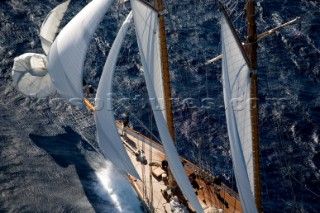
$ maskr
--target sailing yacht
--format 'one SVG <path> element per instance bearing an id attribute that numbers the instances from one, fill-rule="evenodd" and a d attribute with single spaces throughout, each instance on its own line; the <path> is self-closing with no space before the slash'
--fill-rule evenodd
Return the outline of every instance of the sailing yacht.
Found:
<path id="1" fill-rule="evenodd" d="M 67 101 L 80 109 L 88 108 L 93 112 L 95 120 L 99 146 L 103 155 L 114 164 L 117 169 L 127 177 L 148 211 L 155 212 L 262 212 L 262 207 L 259 172 L 259 154 L 257 80 L 257 66 L 256 55 L 257 39 L 254 15 L 254 0 L 248 0 L 246 5 L 248 16 L 248 32 L 247 41 L 242 44 L 223 5 L 219 3 L 221 10 L 221 31 L 222 59 L 223 87 L 225 109 L 231 150 L 235 175 L 237 183 L 238 193 L 222 183 L 213 175 L 187 160 L 179 156 L 175 146 L 175 140 L 172 110 L 169 67 L 165 30 L 165 12 L 162 0 L 158 0 L 152 3 L 142 0 L 130 0 L 131 11 L 127 16 L 120 29 L 109 52 L 99 83 L 94 104 L 84 97 L 82 86 L 84 63 L 90 41 L 99 24 L 112 4 L 114 0 L 93 0 L 86 6 L 63 28 L 59 34 L 55 37 L 59 24 L 71 1 L 66 1 L 54 9 L 45 20 L 40 35 L 43 48 L 46 55 L 27 53 L 30 55 L 16 58 L 13 70 L 13 77 L 18 89 L 28 96 L 37 97 L 45 97 L 55 90 Z M 160 144 L 129 127 L 122 136 L 122 124 L 115 120 L 112 99 L 112 85 L 114 73 L 119 52 L 127 31 L 133 21 L 139 50 L 141 63 L 152 110 L 160 136 Z"/>

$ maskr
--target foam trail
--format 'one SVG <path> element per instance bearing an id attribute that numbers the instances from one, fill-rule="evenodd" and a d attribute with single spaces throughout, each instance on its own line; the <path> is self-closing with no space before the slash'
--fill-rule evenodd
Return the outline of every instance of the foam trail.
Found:
<path id="1" fill-rule="evenodd" d="M 141 202 L 138 197 L 133 188 L 126 177 L 122 174 L 117 171 L 108 160 L 105 165 L 96 171 L 96 175 L 98 179 L 98 184 L 94 187 L 98 195 L 102 198 L 112 202 L 118 211 L 118 212 L 122 212 L 126 213 L 130 212 L 135 213 L 142 212 Z"/>

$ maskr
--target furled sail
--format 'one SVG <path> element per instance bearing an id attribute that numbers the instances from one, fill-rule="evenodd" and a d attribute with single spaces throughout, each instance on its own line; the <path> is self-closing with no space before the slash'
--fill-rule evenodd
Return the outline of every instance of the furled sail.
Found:
<path id="1" fill-rule="evenodd" d="M 242 46 L 237 40 L 233 31 L 224 14 L 222 14 L 221 26 L 222 54 L 223 55 L 222 64 L 223 88 L 227 125 L 235 176 L 242 206 L 243 212 L 257 212 L 253 192 L 253 170 L 252 147 L 252 130 L 251 123 L 250 100 L 250 74 L 248 65 L 241 50 Z"/>
<path id="2" fill-rule="evenodd" d="M 99 145 L 103 153 L 108 159 L 112 161 L 116 168 L 126 172 L 137 178 L 140 178 L 134 167 L 129 157 L 126 152 L 118 133 L 115 123 L 114 115 L 112 105 L 112 97 L 111 99 L 113 77 L 117 59 L 122 43 L 132 18 L 132 13 L 130 12 L 117 35 L 117 36 L 108 55 L 107 60 L 104 66 L 103 72 L 99 82 L 96 98 L 95 114 L 94 115 L 96 123 Z"/>
<path id="3" fill-rule="evenodd" d="M 163 94 L 162 85 L 160 85 L 161 79 L 161 68 L 160 55 L 158 21 L 158 13 L 138 0 L 131 0 L 131 3 L 133 14 L 137 37 L 141 60 L 144 71 L 147 87 L 147 88 L 156 122 L 164 148 L 168 162 L 174 177 L 181 190 L 197 213 L 204 212 L 199 202 L 193 189 L 182 165 L 167 126 L 164 114 L 163 115 L 164 108 L 161 102 L 163 101 Z"/>
<path id="4" fill-rule="evenodd" d="M 67 101 L 80 108 L 84 108 L 84 103 L 82 87 L 83 71 L 85 58 L 89 44 L 94 33 L 113 0 L 93 0 L 72 19 L 63 29 L 59 34 L 52 45 L 48 57 L 48 68 L 54 85 L 59 94 L 61 94 Z"/>
<path id="5" fill-rule="evenodd" d="M 14 64 L 12 70 L 12 78 L 15 85 L 19 91 L 28 96 L 36 98 L 42 98 L 47 96 L 54 91 L 54 87 L 51 81 L 48 71 L 46 67 L 47 61 L 46 56 L 42 54 L 28 53 L 19 56 L 14 59 Z"/>
<path id="6" fill-rule="evenodd" d="M 59 26 L 62 19 L 68 7 L 71 0 L 67 0 L 67 1 L 60 4 L 51 11 L 47 16 L 42 25 L 40 29 L 40 36 L 42 47 L 44 51 L 47 55 L 54 40 Z"/>

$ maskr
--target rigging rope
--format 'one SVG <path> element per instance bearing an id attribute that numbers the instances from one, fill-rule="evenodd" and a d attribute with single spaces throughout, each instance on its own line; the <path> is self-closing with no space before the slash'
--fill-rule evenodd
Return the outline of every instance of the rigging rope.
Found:
<path id="1" fill-rule="evenodd" d="M 149 184 L 150 184 L 150 199 L 149 197 L 150 206 L 153 207 L 154 200 L 153 199 L 153 188 L 152 173 L 152 168 L 153 167 L 149 166 L 149 176 L 150 180 L 151 180 Z M 152 149 L 150 149 L 149 154 L 150 163 L 153 162 L 153 158 Z M 149 121 L 150 125 L 150 129 L 153 129 L 152 120 L 152 114 L 150 114 Z"/>
<path id="2" fill-rule="evenodd" d="M 288 175 L 290 176 L 298 183 L 314 195 L 319 198 L 320 198 L 320 195 L 319 195 L 310 189 L 304 184 L 294 177 L 291 173 L 291 171 L 288 171 Z"/>
<path id="3" fill-rule="evenodd" d="M 202 67 L 197 67 L 198 71 L 191 68 L 195 67 L 194 63 L 192 59 L 198 60 L 202 57 L 204 62 L 207 57 L 207 51 L 202 48 L 195 48 L 195 54 L 192 55 L 192 58 L 187 58 L 182 54 L 177 51 L 180 60 L 184 62 L 184 72 L 178 72 L 180 78 L 185 79 L 184 82 L 187 86 L 175 85 L 175 87 L 179 92 L 181 94 L 189 98 L 190 93 L 188 89 L 185 95 L 182 91 L 187 89 L 185 88 L 199 88 L 205 90 L 205 94 L 204 97 L 209 98 L 209 85 L 210 83 L 208 77 L 208 66 Z M 202 117 L 206 116 L 207 120 L 206 124 L 199 121 L 197 117 L 195 121 L 197 124 L 191 130 L 188 135 L 190 139 L 197 143 L 198 153 L 195 153 L 195 156 L 197 164 L 203 167 L 205 164 L 202 162 L 206 162 L 207 171 L 210 171 L 211 174 L 214 174 L 213 170 L 214 166 L 209 159 L 212 158 L 210 152 L 204 152 L 203 154 L 201 148 L 206 146 L 202 146 L 205 140 L 207 143 L 213 136 L 212 131 L 210 131 L 214 126 L 210 124 L 211 117 L 210 111 L 201 108 L 199 109 L 189 110 L 191 115 L 193 113 L 199 114 L 199 112 L 203 111 Z M 203 20 L 197 19 L 198 20 L 193 20 L 185 26 L 184 30 L 188 30 L 193 32 L 194 37 L 193 42 L 195 41 L 194 47 L 200 46 L 201 38 L 200 30 L 199 30 L 203 23 Z M 201 85 L 198 79 L 194 79 L 196 78 L 191 75 L 197 74 L 200 69 L 205 69 L 205 86 Z M 169 19 L 169 23 L 172 30 L 171 34 L 175 34 L 180 35 L 176 30 L 180 26 L 177 19 Z M 203 8 L 203 4 L 202 4 L 195 0 L 194 4 L 195 4 L 193 12 L 197 13 L 197 8 Z M 232 166 L 227 160 L 225 165 L 229 165 L 229 169 L 224 167 L 227 170 L 233 173 Z M 238 3 L 234 3 L 231 7 L 235 7 Z M 170 7 L 176 8 L 175 3 Z M 187 15 L 197 17 L 191 13 Z M 193 140 L 194 136 L 199 139 Z M 231 181 L 232 186 L 236 185 Z M 207 130 L 205 134 L 203 131 Z M 168 15 L 171 15 L 170 11 Z M 191 123 L 187 125 L 193 125 Z"/>

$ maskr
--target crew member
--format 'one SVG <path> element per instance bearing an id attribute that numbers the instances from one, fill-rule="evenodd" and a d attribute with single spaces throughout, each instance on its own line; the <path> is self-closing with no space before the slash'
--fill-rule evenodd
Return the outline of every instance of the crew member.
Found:
<path id="1" fill-rule="evenodd" d="M 122 124 L 122 130 L 121 134 L 123 137 L 126 131 L 126 127 L 128 126 L 129 122 L 129 116 L 125 116 Z"/>
<path id="2" fill-rule="evenodd" d="M 200 187 L 196 180 L 196 177 L 195 173 L 191 173 L 189 176 L 189 179 L 193 188 L 195 189 L 197 195 L 197 191 L 201 188 Z"/>

